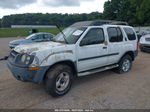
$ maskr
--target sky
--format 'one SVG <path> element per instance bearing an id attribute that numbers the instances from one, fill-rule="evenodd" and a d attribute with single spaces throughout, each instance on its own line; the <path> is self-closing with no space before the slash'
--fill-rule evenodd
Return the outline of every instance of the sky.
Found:
<path id="1" fill-rule="evenodd" d="M 88 13 L 96 11 L 101 12 L 103 12 L 103 6 L 105 2 L 105 1 L 109 1 L 107 0 L 0 0 L 0 18 L 1 18 L 6 15 L 14 14 L 29 13 L 64 13 Z"/>

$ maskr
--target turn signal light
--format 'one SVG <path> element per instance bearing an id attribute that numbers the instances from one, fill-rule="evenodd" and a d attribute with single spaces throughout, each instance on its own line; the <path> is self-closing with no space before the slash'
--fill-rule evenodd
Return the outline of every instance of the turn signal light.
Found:
<path id="1" fill-rule="evenodd" d="M 39 70 L 41 68 L 39 67 L 29 67 L 28 70 Z"/>

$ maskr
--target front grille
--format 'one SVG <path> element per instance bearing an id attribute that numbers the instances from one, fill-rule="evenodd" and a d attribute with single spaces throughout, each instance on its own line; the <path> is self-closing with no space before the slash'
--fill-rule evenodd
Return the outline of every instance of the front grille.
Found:
<path id="1" fill-rule="evenodd" d="M 150 38 L 145 38 L 145 40 L 150 42 Z"/>
<path id="2" fill-rule="evenodd" d="M 17 53 L 17 52 L 13 50 L 12 52 L 11 50 L 10 57 L 14 59 L 19 53 Z"/>

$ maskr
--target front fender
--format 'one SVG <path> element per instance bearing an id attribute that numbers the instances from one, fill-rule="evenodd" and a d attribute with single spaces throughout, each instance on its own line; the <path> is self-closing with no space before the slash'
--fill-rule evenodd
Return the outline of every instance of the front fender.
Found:
<path id="1" fill-rule="evenodd" d="M 56 63 L 59 62 L 67 60 L 69 60 L 73 62 L 75 61 L 75 56 L 72 50 L 66 50 L 68 51 L 63 51 L 52 53 L 51 53 L 48 55 L 41 61 L 40 66 L 51 66 Z"/>

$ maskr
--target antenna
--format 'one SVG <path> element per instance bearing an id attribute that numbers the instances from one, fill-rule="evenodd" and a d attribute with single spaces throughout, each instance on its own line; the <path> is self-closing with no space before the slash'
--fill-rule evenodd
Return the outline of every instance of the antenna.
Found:
<path id="1" fill-rule="evenodd" d="M 68 42 L 66 38 L 67 38 L 65 34 L 63 32 L 57 24 L 56 26 L 63 35 L 63 37 L 66 43 L 68 44 Z"/>

